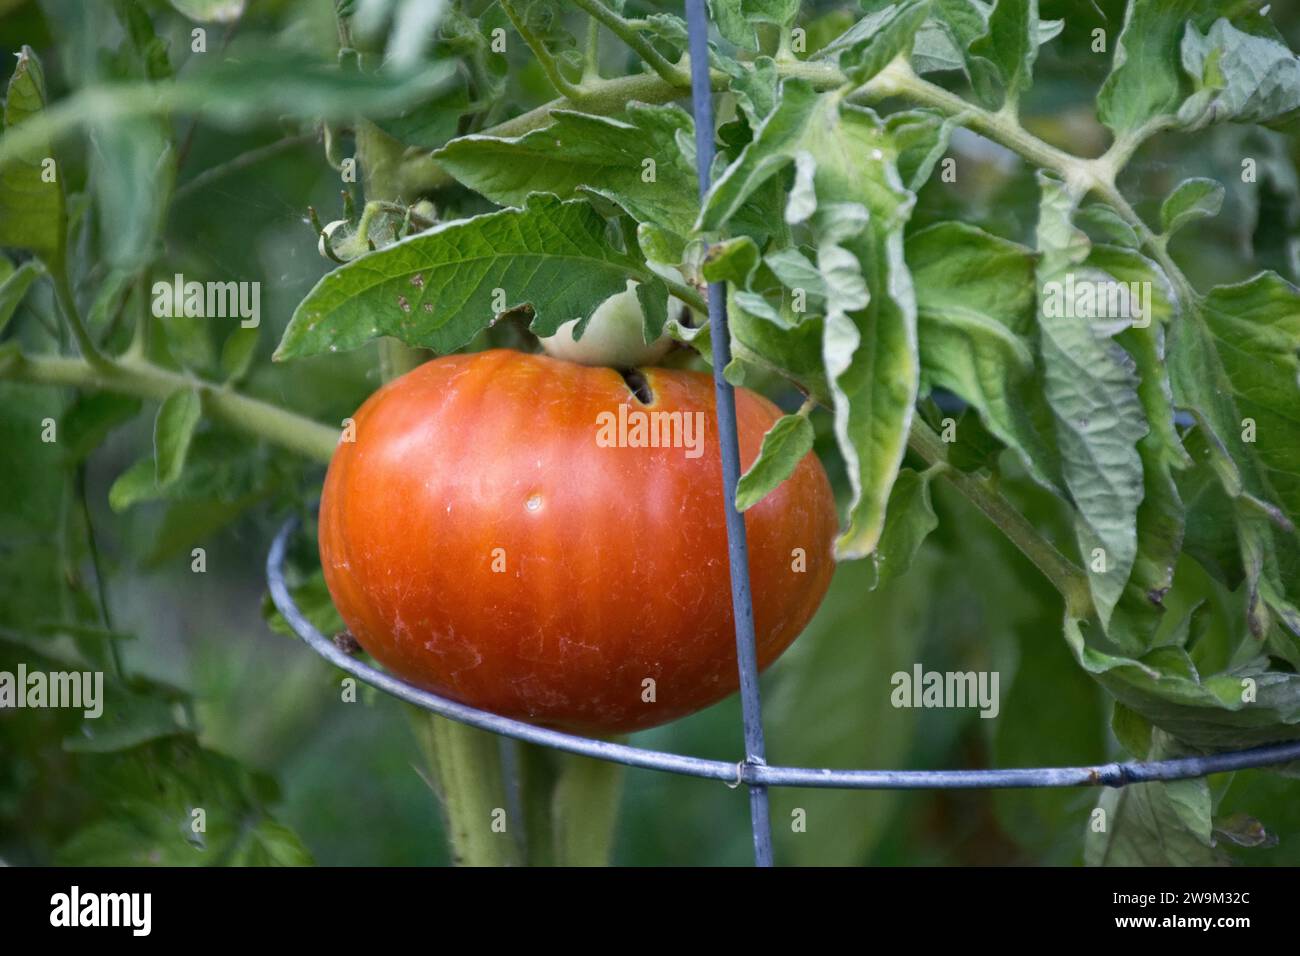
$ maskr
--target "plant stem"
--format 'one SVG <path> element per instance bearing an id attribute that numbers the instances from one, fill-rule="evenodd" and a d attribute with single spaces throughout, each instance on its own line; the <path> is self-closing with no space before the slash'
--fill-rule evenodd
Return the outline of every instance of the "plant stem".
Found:
<path id="1" fill-rule="evenodd" d="M 425 360 L 424 353 L 420 350 L 406 345 L 398 339 L 386 337 L 379 341 L 379 356 L 381 377 L 386 382 L 399 377 L 416 368 Z"/>
<path id="2" fill-rule="evenodd" d="M 24 382 L 102 389 L 161 402 L 180 388 L 200 391 L 205 412 L 215 419 L 260 437 L 316 461 L 328 463 L 340 436 L 337 430 L 280 407 L 239 393 L 224 386 L 164 369 L 135 356 L 129 356 L 115 361 L 101 358 L 100 364 L 93 365 L 85 359 L 53 356 L 27 356 L 11 353 L 0 357 L 0 378 Z"/>
<path id="3" fill-rule="evenodd" d="M 563 866 L 606 866 L 610 864 L 625 768 L 618 764 L 567 753 L 557 754 L 559 773 L 555 785 L 552 820 L 554 849 L 557 864 Z"/>
<path id="4" fill-rule="evenodd" d="M 552 815 L 553 802 L 558 776 L 556 762 L 558 754 L 545 747 L 525 741 L 515 741 L 518 795 L 524 822 L 525 844 L 525 863 L 531 867 L 557 865 L 556 843 Z"/>
<path id="5" fill-rule="evenodd" d="M 668 288 L 669 292 L 696 312 L 705 313 L 708 308 L 707 303 L 702 295 L 692 285 L 663 276 L 656 273 L 656 277 L 661 279 Z"/>
<path id="6" fill-rule="evenodd" d="M 527 863 L 531 866 L 607 866 L 610 861 L 624 770 L 620 765 L 556 751 L 534 744 L 521 742 L 517 744 L 519 788 L 526 829 Z"/>
<path id="7" fill-rule="evenodd" d="M 512 838 L 508 832 L 509 822 L 505 817 L 504 784 L 500 758 L 500 739 L 493 734 L 418 710 L 412 710 L 413 727 L 433 777 L 433 782 L 444 810 L 449 842 L 455 864 L 473 866 L 504 866 L 515 862 Z M 500 818 L 506 827 L 498 832 L 493 825 Z"/>
<path id="8" fill-rule="evenodd" d="M 680 69 L 665 58 L 638 32 L 634 25 L 615 12 L 611 10 L 598 0 L 573 0 L 574 5 L 583 10 L 622 39 L 665 82 L 675 87 L 689 86 L 689 74 Z"/>
<path id="9" fill-rule="evenodd" d="M 317 133 L 313 132 L 289 136 L 257 148 L 249 150 L 217 165 L 207 168 L 176 188 L 172 197 L 174 201 L 178 201 L 228 174 L 245 169 L 290 149 L 314 142 L 317 138 Z"/>
<path id="10" fill-rule="evenodd" d="M 115 676 L 120 680 L 125 676 L 118 636 L 115 632 L 109 603 L 106 578 L 100 556 L 86 489 L 86 468 L 84 461 L 77 463 L 74 473 L 75 493 L 79 499 L 86 532 L 87 547 L 94 576 L 101 623 L 106 631 L 110 662 Z"/>
<path id="11" fill-rule="evenodd" d="M 584 59 L 583 82 L 600 79 L 599 64 L 599 34 L 600 22 L 595 16 L 589 16 L 587 29 Z"/>
<path id="12" fill-rule="evenodd" d="M 1041 535 L 1031 522 L 986 480 L 947 465 L 947 451 L 942 440 L 920 418 L 914 418 L 909 437 L 909 447 L 931 466 L 944 465 L 941 474 L 994 523 L 1002 532 L 1048 579 L 1063 596 L 1068 612 L 1078 617 L 1086 617 L 1092 606 L 1091 592 L 1086 575 Z"/>
<path id="13" fill-rule="evenodd" d="M 666 83 L 658 75 L 644 74 L 595 81 L 584 88 L 581 106 L 584 111 L 594 114 L 607 115 L 622 111 L 632 100 L 653 104 L 664 103 L 685 95 L 683 87 Z M 541 105 L 529 111 L 483 130 L 480 135 L 507 138 L 517 136 L 546 125 L 553 110 L 574 108 L 579 104 L 567 98 L 560 98 Z M 447 182 L 452 181 L 448 174 Z"/>
<path id="14" fill-rule="evenodd" d="M 47 264 L 56 299 L 68 325 L 86 362 L 93 366 L 105 366 L 107 362 L 92 340 L 79 312 L 69 278 L 65 260 L 61 256 L 55 261 Z"/>
<path id="15" fill-rule="evenodd" d="M 1167 121 L 1153 121 L 1132 134 L 1119 138 L 1103 156 L 1096 159 L 1080 158 L 1050 145 L 1030 133 L 1012 118 L 984 110 L 917 76 L 905 61 L 897 59 L 855 93 L 869 99 L 897 95 L 938 110 L 950 117 L 960 116 L 966 127 L 1014 151 L 1030 162 L 1055 173 L 1074 189 L 1095 194 L 1116 210 L 1138 235 L 1144 246 L 1175 284 L 1184 302 L 1193 303 L 1198 296 L 1187 277 L 1169 255 L 1164 242 L 1143 221 L 1115 185 L 1116 176 L 1146 138 L 1168 125 Z"/>
<path id="16" fill-rule="evenodd" d="M 1134 230 L 1145 248 L 1149 251 L 1174 284 L 1181 301 L 1190 306 L 1198 300 L 1199 296 L 1185 274 L 1169 255 L 1165 241 L 1151 230 L 1117 189 L 1112 185 L 1098 189 L 1099 194 L 1103 200 L 1113 207 Z"/>
<path id="17" fill-rule="evenodd" d="M 513 0 L 500 0 L 501 6 L 514 27 L 534 54 L 552 86 L 559 94 L 575 101 L 581 99 L 581 89 L 568 81 L 561 72 L 558 64 L 545 45 L 528 27 L 515 8 Z"/>
<path id="18" fill-rule="evenodd" d="M 1007 114 L 986 110 L 968 102 L 952 92 L 919 77 L 902 58 L 893 61 L 883 70 L 851 95 L 873 101 L 893 96 L 899 96 L 915 104 L 932 108 L 948 116 L 961 116 L 966 127 L 1012 150 L 1036 165 L 1051 170 L 1069 182 L 1086 181 L 1090 189 L 1095 178 L 1095 161 L 1082 159 L 1048 144 L 1023 128 L 1017 120 Z"/>

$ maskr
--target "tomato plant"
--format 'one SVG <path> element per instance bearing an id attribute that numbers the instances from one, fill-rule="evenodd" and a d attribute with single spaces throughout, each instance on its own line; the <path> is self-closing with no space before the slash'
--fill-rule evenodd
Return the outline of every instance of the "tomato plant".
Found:
<path id="1" fill-rule="evenodd" d="M 321 497 L 319 541 L 297 540 L 288 569 L 296 598 L 323 631 L 352 634 L 381 666 L 462 701 L 553 726 L 605 734 L 645 729 L 662 750 L 734 754 L 736 704 L 705 290 L 725 283 L 744 470 L 735 496 L 748 530 L 762 663 L 765 716 L 776 760 L 813 766 L 1027 766 L 1200 755 L 1300 736 L 1300 137 L 1300 20 L 1281 4 L 1146 0 L 710 1 L 716 163 L 701 199 L 682 4 L 652 0 L 358 0 L 277 2 L 0 0 L 0 45 L 12 54 L 0 154 L 0 698 L 21 674 L 73 670 L 103 679 L 102 709 L 35 706 L 0 722 L 0 858 L 25 862 L 422 862 L 428 794 L 410 766 L 417 745 L 441 804 L 447 859 L 474 862 L 679 862 L 739 862 L 735 798 L 681 781 L 617 774 L 399 709 L 267 634 L 256 600 L 273 529 Z M 804 814 L 807 829 L 776 827 L 779 859 L 793 862 L 1296 863 L 1294 779 L 1261 770 L 1101 793 L 978 793 L 960 831 L 942 796 L 773 792 L 774 820 Z M 382 829 L 334 819 L 316 796 L 342 778 Z M 677 442 L 643 444 L 630 413 L 680 413 Z"/>

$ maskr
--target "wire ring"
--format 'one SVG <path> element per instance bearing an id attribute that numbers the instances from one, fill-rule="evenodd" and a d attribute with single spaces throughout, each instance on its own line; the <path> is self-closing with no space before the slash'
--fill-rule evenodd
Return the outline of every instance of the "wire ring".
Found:
<path id="1" fill-rule="evenodd" d="M 1267 766 L 1300 760 L 1300 740 L 1217 754 L 1144 762 L 1108 763 L 1095 766 L 965 770 L 874 770 L 790 767 L 706 759 L 601 740 L 544 728 L 459 703 L 418 688 L 347 654 L 311 624 L 293 600 L 283 576 L 288 540 L 301 524 L 299 516 L 291 516 L 274 536 L 265 567 L 272 601 L 294 632 L 315 652 L 337 668 L 390 695 L 435 714 L 497 734 L 584 756 L 639 768 L 721 781 L 733 788 L 739 785 L 878 790 L 1047 788 L 1083 786 L 1121 787 L 1133 783 L 1190 779 L 1214 773 Z"/>

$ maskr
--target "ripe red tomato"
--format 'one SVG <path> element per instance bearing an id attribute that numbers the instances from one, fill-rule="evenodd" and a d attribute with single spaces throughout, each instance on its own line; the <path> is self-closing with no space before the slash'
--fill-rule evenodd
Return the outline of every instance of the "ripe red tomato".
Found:
<path id="1" fill-rule="evenodd" d="M 327 474 L 320 512 L 320 548 L 325 578 L 339 612 L 360 644 L 388 669 L 411 682 L 470 705 L 549 726 L 598 734 L 636 730 L 689 714 L 733 692 L 738 684 L 712 379 L 698 372 L 645 369 L 651 401 L 643 405 L 619 372 L 499 349 L 432 360 L 375 392 L 355 415 L 355 443 L 340 442 Z M 770 664 L 811 619 L 830 582 L 836 517 L 830 486 L 821 464 L 810 453 L 786 483 L 746 513 L 759 664 Z M 638 413 L 681 413 L 678 421 L 704 425 L 689 447 L 632 447 Z M 742 463 L 751 464 L 779 409 L 753 391 L 736 390 Z M 624 447 L 616 446 L 620 405 L 628 416 Z M 679 445 L 694 437 L 678 426 Z"/>

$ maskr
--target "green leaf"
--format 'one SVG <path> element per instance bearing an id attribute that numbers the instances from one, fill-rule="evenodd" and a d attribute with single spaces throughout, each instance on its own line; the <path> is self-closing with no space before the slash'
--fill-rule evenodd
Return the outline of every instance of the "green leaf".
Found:
<path id="1" fill-rule="evenodd" d="M 114 0 L 114 11 L 127 36 L 127 40 L 138 62 L 141 75 L 148 79 L 163 79 L 173 74 L 165 43 L 157 34 L 149 15 L 138 0 Z"/>
<path id="2" fill-rule="evenodd" d="M 1078 663 L 1101 683 L 1118 701 L 1185 744 L 1206 749 L 1238 748 L 1300 737 L 1300 674 L 1269 669 L 1267 658 L 1259 658 L 1203 678 L 1185 650 L 1179 647 L 1161 647 L 1137 657 L 1118 655 L 1088 645 L 1078 622 L 1068 617 L 1065 622 L 1065 639 Z"/>
<path id="3" fill-rule="evenodd" d="M 154 451 L 156 466 L 155 476 L 157 485 L 164 488 L 176 481 L 182 472 L 194 433 L 201 416 L 201 398 L 196 390 L 182 389 L 171 394 L 160 406 L 154 427 Z"/>
<path id="4" fill-rule="evenodd" d="M 1065 484 L 1078 510 L 1077 533 L 1097 613 L 1105 628 L 1131 574 L 1137 552 L 1135 522 L 1143 494 L 1143 471 L 1136 445 L 1147 434 L 1148 426 L 1137 392 L 1139 382 L 1132 360 L 1110 336 L 1128 321 L 1076 316 L 1069 307 L 1071 282 L 1099 282 L 1099 274 L 1088 272 L 1085 262 L 1091 246 L 1086 236 L 1071 221 L 1079 200 L 1062 183 L 1039 173 L 1042 198 L 1038 228 L 1040 305 L 1039 315 L 1045 394 L 1054 414 Z"/>
<path id="5" fill-rule="evenodd" d="M 1165 200 L 1161 208 L 1161 221 L 1164 234 L 1169 237 L 1183 227 L 1199 219 L 1216 216 L 1222 207 L 1225 191 L 1222 184 L 1214 180 L 1202 178 L 1189 178 L 1180 183 Z"/>
<path id="6" fill-rule="evenodd" d="M 7 259 L 0 259 L 8 268 L 8 274 L 0 280 L 0 332 L 6 326 L 16 311 L 32 282 L 45 272 L 43 268 L 36 260 L 30 260 L 14 270 Z"/>
<path id="7" fill-rule="evenodd" d="M 76 581 L 75 570 L 85 558 L 83 538 L 69 527 L 76 503 L 72 496 L 72 483 L 66 480 L 64 442 L 43 442 L 44 420 L 58 421 L 66 405 L 58 390 L 0 381 L 0 448 L 5 449 L 0 474 L 0 500 L 15 504 L 0 510 L 0 614 L 6 629 L 27 628 L 41 620 L 83 621 L 92 619 L 93 611 Z M 17 342 L 0 345 L 0 350 L 17 349 Z"/>
<path id="8" fill-rule="evenodd" d="M 812 386 L 813 393 L 832 396 L 837 442 L 845 459 L 852 490 L 848 527 L 836 544 L 840 558 L 863 557 L 874 549 L 883 527 L 888 496 L 902 458 L 919 383 L 915 299 L 903 258 L 902 231 L 916 198 L 902 185 L 896 166 L 899 148 L 874 112 L 847 104 L 836 94 L 818 94 L 804 81 L 789 79 L 782 84 L 781 101 L 706 196 L 699 226 L 708 231 L 720 228 L 756 190 L 794 163 L 810 182 L 816 202 L 808 223 L 819 242 L 817 264 L 827 291 L 828 313 L 823 324 L 821 351 L 826 390 Z M 807 340 L 779 341 L 784 332 L 764 322 L 747 324 L 742 318 L 735 335 L 741 342 L 765 323 L 766 347 L 755 347 L 778 368 L 790 370 L 799 361 L 798 350 Z M 813 327 L 806 319 L 792 333 Z"/>
<path id="9" fill-rule="evenodd" d="M 468 80 L 457 74 L 443 91 L 425 101 L 412 105 L 395 116 L 377 119 L 375 124 L 386 133 L 403 144 L 430 149 L 441 147 L 458 134 L 461 118 L 470 108 Z"/>
<path id="10" fill-rule="evenodd" d="M 887 510 L 887 517 L 874 560 L 878 575 L 877 586 L 899 577 L 909 569 L 926 537 L 937 527 L 939 522 L 931 504 L 929 485 L 933 473 L 921 473 L 905 468 L 900 470 L 891 492 Z"/>
<path id="11" fill-rule="evenodd" d="M 1032 72 L 1040 44 L 1039 31 L 1038 0 L 996 0 L 988 22 L 988 32 L 971 46 L 972 55 L 986 59 L 1000 78 L 1004 96 L 1001 104 L 994 100 L 993 105 L 1009 104 L 1014 108 L 1018 102 L 1020 94 L 1032 84 Z"/>
<path id="12" fill-rule="evenodd" d="M 730 282 L 742 288 L 749 288 L 753 276 L 761 261 L 761 253 L 756 243 L 749 236 L 739 236 L 712 245 L 701 265 L 701 273 L 708 282 Z"/>
<path id="13" fill-rule="evenodd" d="M 1145 761 L 1150 750 L 1153 730 L 1152 725 L 1143 717 L 1121 703 L 1116 702 L 1113 707 L 1111 727 L 1116 739 L 1133 758 Z"/>
<path id="14" fill-rule="evenodd" d="M 1044 397 L 1042 376 L 1031 348 L 1035 335 L 1035 258 L 1031 250 L 963 223 L 943 222 L 909 235 L 905 251 L 916 289 L 922 392 L 938 386 L 956 393 L 976 409 L 990 432 L 1018 453 L 1036 479 L 1047 487 L 1062 488 L 1061 464 L 1053 435 L 1052 413 Z"/>
<path id="15" fill-rule="evenodd" d="M 534 311 L 531 328 L 540 336 L 552 335 L 567 320 L 586 319 L 603 300 L 625 289 L 628 277 L 643 282 L 657 282 L 640 261 L 610 245 L 604 220 L 585 201 L 565 202 L 535 194 L 522 209 L 511 208 L 465 220 L 449 222 L 348 263 L 325 276 L 297 307 L 274 357 L 279 360 L 354 348 L 379 335 L 392 335 L 407 343 L 448 353 L 464 345 L 501 313 L 528 304 Z"/>
<path id="16" fill-rule="evenodd" d="M 971 45 L 987 32 L 989 6 L 980 0 L 935 0 L 931 7 L 930 16 L 917 32 L 911 55 L 911 65 L 918 74 L 937 71 L 962 70 L 973 80 L 984 78 L 983 73 L 992 67 L 986 59 L 970 56 Z"/>
<path id="17" fill-rule="evenodd" d="M 722 37 L 733 44 L 747 50 L 757 50 L 758 46 L 756 31 L 744 15 L 743 0 L 708 0 L 710 19 Z"/>
<path id="18" fill-rule="evenodd" d="M 240 381 L 247 373 L 255 355 L 259 337 L 259 327 L 247 327 L 242 325 L 230 333 L 224 341 L 220 358 L 220 366 L 225 381 L 233 383 Z"/>
<path id="19" fill-rule="evenodd" d="M 958 117 L 943 118 L 932 112 L 921 110 L 892 112 L 886 119 L 886 125 L 899 150 L 897 163 L 900 176 L 908 190 L 916 192 L 928 181 L 934 168 L 947 151 L 952 131 L 958 125 Z"/>
<path id="20" fill-rule="evenodd" d="M 728 306 L 733 340 L 733 353 L 745 362 L 778 370 L 811 394 L 830 395 L 824 375 L 821 355 L 824 336 L 824 320 L 820 317 L 812 317 L 791 328 L 785 328 L 765 317 L 755 317 L 742 308 L 734 290 L 729 290 Z"/>
<path id="21" fill-rule="evenodd" d="M 795 292 L 802 291 L 806 296 L 809 304 L 824 304 L 826 293 L 825 283 L 815 264 L 810 261 L 800 250 L 791 247 L 771 252 L 763 258 L 763 263 L 786 288 Z"/>
<path id="22" fill-rule="evenodd" d="M 168 353 L 175 362 L 185 369 L 206 375 L 214 363 L 213 323 L 205 317 L 177 314 L 158 318 L 157 323 L 161 328 Z"/>
<path id="23" fill-rule="evenodd" d="M 158 242 L 176 173 L 176 161 L 170 144 L 168 124 L 152 118 L 131 118 L 120 121 L 94 124 L 91 130 L 91 181 L 94 185 L 96 208 L 101 219 L 112 230 L 103 243 L 104 258 L 112 268 L 126 272 L 134 272 L 156 258 Z"/>
<path id="24" fill-rule="evenodd" d="M 110 488 L 108 497 L 110 508 L 115 512 L 123 512 L 136 503 L 156 498 L 160 492 L 157 482 L 157 470 L 153 457 L 137 461 L 116 479 Z"/>
<path id="25" fill-rule="evenodd" d="M 112 754 L 83 755 L 86 769 L 83 786 L 93 797 L 90 813 L 79 820 L 80 828 L 59 849 L 55 859 L 62 864 L 98 866 L 158 865 L 304 865 L 311 862 L 309 854 L 291 831 L 269 818 L 268 807 L 277 797 L 274 782 L 228 757 L 199 747 L 191 736 L 171 736 Z M 203 829 L 196 828 L 196 810 L 203 810 Z"/>
<path id="26" fill-rule="evenodd" d="M 1236 27 L 1227 18 L 1219 18 L 1203 36 L 1193 23 L 1188 23 L 1182 36 L 1181 61 L 1196 90 L 1178 110 L 1179 123 L 1192 131 L 1217 122 L 1271 123 L 1288 121 L 1300 111 L 1300 60 L 1277 35 L 1254 35 Z"/>
<path id="27" fill-rule="evenodd" d="M 175 113 L 190 114 L 230 128 L 244 128 L 253 121 L 291 116 L 314 122 L 325 120 L 353 120 L 358 114 L 375 119 L 399 114 L 410 106 L 441 94 L 456 73 L 454 60 L 441 61 L 413 73 L 363 72 L 342 69 L 338 64 L 304 52 L 247 46 L 224 58 L 209 52 L 201 65 L 172 81 L 108 83 L 71 95 L 0 141 L 0 166 L 17 159 L 30 163 L 49 154 L 49 142 L 84 124 L 110 124 L 136 117 L 169 117 Z"/>
<path id="28" fill-rule="evenodd" d="M 729 58 L 720 58 L 719 66 L 730 76 L 730 88 L 751 128 L 757 128 L 774 107 L 777 101 L 779 78 L 778 70 L 774 60 L 766 56 L 760 56 L 750 64 L 741 64 Z"/>
<path id="29" fill-rule="evenodd" d="M 1300 553 L 1293 530 L 1300 518 L 1300 436 L 1294 416 L 1300 401 L 1300 290 L 1273 273 L 1262 273 L 1243 283 L 1214 288 L 1198 307 L 1187 311 L 1172 338 L 1170 350 L 1171 377 L 1177 402 L 1193 411 L 1204 429 L 1210 461 L 1234 507 L 1232 514 L 1249 584 L 1248 622 L 1255 635 L 1263 635 L 1270 627 L 1269 607 L 1290 632 L 1300 635 L 1300 616 L 1287 592 L 1295 587 L 1295 568 L 1300 566 Z"/>
<path id="30" fill-rule="evenodd" d="M 46 101 L 45 83 L 41 64 L 30 47 L 22 46 L 9 82 L 3 111 L 5 133 L 0 143 L 0 246 L 29 249 L 46 258 L 57 259 L 63 253 L 66 223 L 62 183 L 63 168 L 54 162 L 48 135 L 42 135 L 40 124 Z M 28 141 L 14 145 L 22 137 Z"/>
<path id="31" fill-rule="evenodd" d="M 799 0 L 709 0 L 708 6 L 712 21 L 725 39 L 734 44 L 748 50 L 758 50 L 756 25 L 768 24 L 780 27 L 788 26 L 799 12 Z"/>
<path id="32" fill-rule="evenodd" d="M 85 392 L 80 394 L 64 414 L 60 424 L 60 441 L 70 462 L 83 459 L 99 446 L 111 431 L 133 418 L 141 410 L 141 401 L 136 397 L 119 395 L 111 392 Z"/>
<path id="33" fill-rule="evenodd" d="M 681 17 L 674 14 L 662 13 L 653 13 L 645 17 L 647 31 L 664 40 L 672 43 L 679 48 L 685 48 L 688 43 L 689 34 L 685 20 Z"/>
<path id="34" fill-rule="evenodd" d="M 1173 116 L 1185 97 L 1185 82 L 1178 67 L 1179 48 L 1187 20 L 1204 16 L 1213 5 L 1209 0 L 1131 0 L 1127 5 L 1123 27 L 1115 46 L 1112 68 L 1097 97 L 1098 117 L 1116 136 L 1134 132 L 1153 119 Z"/>
<path id="35" fill-rule="evenodd" d="M 642 323 L 642 340 L 646 343 L 653 343 L 663 335 L 669 312 L 669 294 L 664 282 L 650 282 L 636 283 L 634 291 L 641 311 Z"/>
<path id="36" fill-rule="evenodd" d="M 869 23 L 870 27 L 861 38 L 854 38 L 843 47 L 839 54 L 839 66 L 852 83 L 863 84 L 882 70 L 896 57 L 909 55 L 914 37 L 929 15 L 931 0 L 903 0 L 859 22 L 859 26 Z"/>
<path id="37" fill-rule="evenodd" d="M 289 584 L 294 602 L 311 623 L 323 634 L 331 636 L 346 630 L 346 626 L 335 608 L 322 571 L 317 570 L 299 582 Z M 267 592 L 262 603 L 262 614 L 271 630 L 287 636 L 296 636 L 294 631 L 275 606 Z"/>
<path id="38" fill-rule="evenodd" d="M 1175 566 L 1182 548 L 1185 515 L 1172 472 L 1192 464 L 1177 433 L 1166 351 L 1166 330 L 1176 318 L 1176 293 L 1158 265 L 1137 251 L 1115 246 L 1094 246 L 1087 265 L 1102 270 L 1113 279 L 1148 291 L 1143 320 L 1115 336 L 1135 362 L 1139 378 L 1138 395 L 1150 429 L 1137 445 L 1143 472 L 1143 498 L 1138 509 L 1136 527 L 1138 549 L 1129 583 L 1134 599 L 1126 610 L 1147 617 L 1146 624 L 1130 623 L 1147 631 L 1147 638 L 1159 620 L 1150 617 L 1172 585 Z"/>
<path id="39" fill-rule="evenodd" d="M 105 336 L 125 307 L 125 301 L 131 293 L 136 276 L 133 272 L 115 268 L 105 276 L 94 296 L 86 315 L 87 328 L 93 338 Z"/>
<path id="40" fill-rule="evenodd" d="M 456 66 L 453 61 L 444 61 L 413 72 L 357 72 L 307 54 L 249 48 L 241 50 L 240 55 L 206 64 L 175 84 L 162 98 L 174 100 L 173 108 L 207 117 L 216 122 L 237 126 L 257 117 L 295 116 L 310 120 L 348 119 L 360 114 L 373 119 L 399 115 L 411 105 L 442 95 L 454 82 Z"/>
<path id="41" fill-rule="evenodd" d="M 637 245 L 648 262 L 661 268 L 675 269 L 682 264 L 686 257 L 687 247 L 685 240 L 680 236 L 652 224 L 644 223 L 638 225 L 636 236 Z"/>
<path id="42" fill-rule="evenodd" d="M 967 69 L 967 58 L 964 46 L 959 43 L 950 25 L 940 18 L 932 16 L 920 26 L 915 36 L 909 60 L 914 71 L 920 76 L 928 73 Z"/>
<path id="43" fill-rule="evenodd" d="M 819 231 L 823 231 L 817 262 L 827 280 L 829 308 L 823 340 L 824 364 L 833 395 L 837 439 L 848 468 L 852 492 L 848 527 L 836 543 L 840 558 L 862 557 L 874 550 L 883 528 L 888 497 L 904 453 L 919 384 L 915 297 L 911 280 L 904 263 L 902 230 L 916 198 L 902 186 L 892 162 L 896 154 L 873 113 L 846 107 L 841 110 L 839 128 L 820 126 L 810 145 L 817 163 L 817 196 L 850 197 L 869 211 L 869 221 L 862 232 L 840 239 L 833 210 L 819 211 Z M 858 298 L 849 262 L 857 262 L 868 298 Z M 880 155 L 879 161 L 864 165 L 859 157 Z"/>
<path id="44" fill-rule="evenodd" d="M 1209 783 L 1204 777 L 1160 783 L 1131 785 L 1115 791 L 1105 791 L 1098 804 L 1104 829 L 1090 826 L 1085 841 L 1085 862 L 1091 866 L 1175 865 L 1214 865 L 1224 862 L 1223 853 L 1214 850 L 1213 800 Z M 1189 755 L 1189 751 L 1163 733 L 1147 728 L 1145 744 L 1137 755 L 1139 759 L 1159 760 Z M 1137 716 L 1117 704 L 1116 720 L 1124 725 L 1130 741 L 1134 746 L 1140 745 Z M 1106 799 L 1111 792 L 1118 794 L 1118 799 Z"/>
<path id="45" fill-rule="evenodd" d="M 564 199 L 580 198 L 584 193 L 596 194 L 617 204 L 640 223 L 651 223 L 682 236 L 688 234 L 698 212 L 696 177 L 693 162 L 681 153 L 677 139 L 694 135 L 690 116 L 678 107 L 629 104 L 625 120 L 560 110 L 551 113 L 552 124 L 513 139 L 474 135 L 458 138 L 434 153 L 434 159 L 461 182 L 501 205 L 523 205 L 532 192 L 550 193 Z"/>
<path id="46" fill-rule="evenodd" d="M 1274 273 L 1265 272 L 1239 284 L 1215 287 L 1205 299 L 1194 324 L 1210 337 L 1190 335 L 1174 337 L 1174 379 L 1180 402 L 1199 411 L 1242 472 L 1242 487 L 1268 500 L 1275 497 L 1293 523 L 1300 517 L 1300 446 L 1292 413 L 1300 394 L 1297 376 L 1300 371 L 1300 289 Z M 1243 434 L 1247 417 L 1255 423 L 1254 440 Z"/>
<path id="47" fill-rule="evenodd" d="M 1103 203 L 1093 203 L 1082 208 L 1075 217 L 1075 222 L 1083 228 L 1091 227 L 1094 232 L 1099 233 L 1106 239 L 1127 248 L 1138 249 L 1142 248 L 1142 243 L 1133 227 L 1110 206 Z"/>
<path id="48" fill-rule="evenodd" d="M 1263 848 L 1272 849 L 1278 845 L 1279 840 L 1276 834 L 1267 830 L 1259 820 L 1242 813 L 1235 813 L 1228 816 L 1219 818 L 1214 821 L 1213 833 L 1216 838 L 1228 841 L 1235 846 L 1247 848 Z"/>
<path id="49" fill-rule="evenodd" d="M 290 866 L 301 867 L 312 866 L 314 862 L 311 852 L 295 832 L 287 826 L 267 817 L 263 817 L 255 825 L 244 832 L 227 861 L 231 866 L 251 866 L 262 867 L 275 866 L 286 867 Z"/>
<path id="50" fill-rule="evenodd" d="M 789 477 L 813 447 L 814 431 L 811 423 L 806 415 L 796 413 L 783 416 L 765 433 L 758 456 L 739 480 L 736 491 L 736 509 L 742 512 L 757 504 Z"/>
<path id="51" fill-rule="evenodd" d="M 1085 838 L 1085 863 L 1090 866 L 1213 866 L 1223 864 L 1222 855 L 1198 837 L 1184 822 L 1184 817 L 1191 813 L 1205 814 L 1208 821 L 1209 785 L 1202 779 L 1172 783 L 1150 783 L 1132 784 L 1122 788 L 1103 790 L 1096 807 L 1104 813 L 1106 828 L 1103 832 L 1089 826 Z"/>
<path id="52" fill-rule="evenodd" d="M 286 467 L 279 458 L 267 455 L 258 445 L 249 443 L 243 436 L 214 430 L 207 430 L 193 435 L 183 469 L 177 480 L 165 486 L 159 485 L 156 478 L 158 469 L 152 456 L 139 460 L 122 473 L 110 488 L 109 504 L 118 513 L 140 502 L 164 500 L 180 503 L 221 504 L 242 508 L 268 494 L 284 483 L 287 474 Z"/>
<path id="53" fill-rule="evenodd" d="M 116 753 L 162 738 L 193 733 L 179 701 L 156 694 L 134 693 L 123 687 L 107 684 L 104 688 L 103 712 L 99 717 L 83 719 L 77 732 L 63 741 L 63 750 L 73 753 Z"/>
<path id="54" fill-rule="evenodd" d="M 700 211 L 696 228 L 708 232 L 717 231 L 737 213 L 746 200 L 770 178 L 793 163 L 796 153 L 802 149 L 819 95 L 811 85 L 802 80 L 788 79 L 781 84 L 779 102 L 735 160 L 713 184 Z"/>

